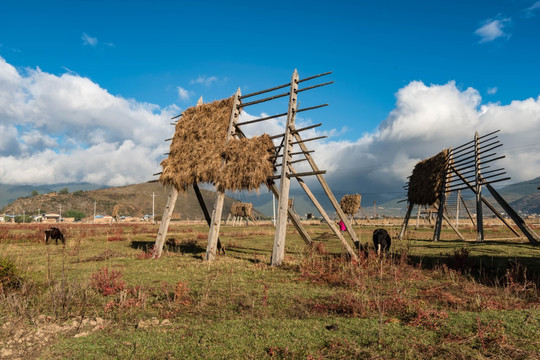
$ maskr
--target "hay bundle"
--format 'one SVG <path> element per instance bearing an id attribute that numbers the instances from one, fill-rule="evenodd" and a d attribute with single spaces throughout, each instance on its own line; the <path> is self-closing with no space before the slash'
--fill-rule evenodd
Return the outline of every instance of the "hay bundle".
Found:
<path id="1" fill-rule="evenodd" d="M 112 216 L 114 218 L 116 218 L 118 215 L 120 206 L 118 205 L 120 204 L 116 204 L 113 209 Z"/>
<path id="2" fill-rule="evenodd" d="M 358 210 L 360 206 L 361 202 L 361 195 L 359 194 L 353 194 L 351 195 L 344 195 L 341 200 L 340 202 L 340 206 L 344 213 L 349 216 L 353 216 Z"/>
<path id="3" fill-rule="evenodd" d="M 253 217 L 252 211 L 253 207 L 253 204 L 249 203 L 239 202 L 232 204 L 230 212 L 231 216 L 249 217 Z"/>
<path id="4" fill-rule="evenodd" d="M 269 151 L 274 146 L 268 135 L 257 138 L 241 140 L 233 139 L 226 144 L 227 131 L 233 104 L 233 97 L 226 99 L 186 109 L 177 123 L 175 133 L 173 137 L 168 158 L 164 159 L 161 163 L 163 170 L 159 180 L 166 185 L 173 185 L 180 191 L 184 191 L 195 182 L 211 183 L 217 186 L 220 191 L 245 189 L 249 190 L 258 189 L 273 172 Z M 223 157 L 230 162 L 223 168 Z"/>
<path id="5" fill-rule="evenodd" d="M 408 197 L 408 201 L 413 204 L 426 205 L 431 205 L 436 202 L 440 193 L 442 190 L 443 182 L 445 178 L 449 164 L 449 153 L 448 149 L 445 149 L 438 154 L 432 157 L 417 163 L 409 180 Z"/>
<path id="6" fill-rule="evenodd" d="M 249 139 L 231 139 L 225 146 L 222 156 L 226 161 L 225 166 L 221 169 L 218 188 L 220 190 L 255 190 L 259 188 L 261 184 L 265 183 L 268 177 L 272 175 L 274 171 L 271 157 L 273 154 L 271 150 L 274 145 L 268 134 L 260 136 Z"/>

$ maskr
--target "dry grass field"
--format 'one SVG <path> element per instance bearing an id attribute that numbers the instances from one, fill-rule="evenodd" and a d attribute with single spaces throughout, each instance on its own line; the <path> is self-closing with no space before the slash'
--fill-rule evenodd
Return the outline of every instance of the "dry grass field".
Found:
<path id="1" fill-rule="evenodd" d="M 66 245 L 43 244 L 44 225 L 0 225 L 0 358 L 84 359 L 93 358 L 105 359 L 264 358 L 299 359 L 433 359 L 540 359 L 540 250 L 523 239 L 513 239 L 509 231 L 497 225 L 486 226 L 486 243 L 458 241 L 452 230 L 444 229 L 440 242 L 431 242 L 432 230 L 428 226 L 416 228 L 412 219 L 405 241 L 395 240 L 400 225 L 373 223 L 354 227 L 363 243 L 368 245 L 374 228 L 384 226 L 394 238 L 390 255 L 381 259 L 372 251 L 361 252 L 359 263 L 349 261 L 327 225 L 312 223 L 306 227 L 316 243 L 308 249 L 291 226 L 288 230 L 285 265 L 279 268 L 269 267 L 274 228 L 268 224 L 244 227 L 222 226 L 221 239 L 228 252 L 212 263 L 203 262 L 207 238 L 207 227 L 199 223 L 173 223 L 170 229 L 168 246 L 161 260 L 150 260 L 150 253 L 158 225 L 143 224 L 88 225 L 60 224 L 67 238 Z M 459 227 L 467 239 L 475 238 L 474 229 Z"/>

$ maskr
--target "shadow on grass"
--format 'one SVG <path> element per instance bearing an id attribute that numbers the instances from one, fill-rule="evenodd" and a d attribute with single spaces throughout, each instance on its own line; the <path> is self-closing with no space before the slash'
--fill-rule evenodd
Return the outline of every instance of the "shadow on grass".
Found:
<path id="1" fill-rule="evenodd" d="M 167 239 L 167 240 L 164 246 L 164 250 L 171 252 L 189 254 L 198 254 L 203 253 L 207 250 L 196 243 L 198 242 L 188 240 L 176 243 L 175 239 Z M 155 241 L 132 241 L 130 246 L 135 249 L 139 249 L 145 252 L 150 252 L 154 249 Z"/>
<path id="2" fill-rule="evenodd" d="M 434 243 L 429 240 L 417 240 L 417 242 L 426 242 L 420 246 L 425 249 L 440 250 L 438 254 L 408 255 L 410 262 L 424 269 L 433 269 L 444 265 L 451 269 L 459 271 L 470 276 L 480 283 L 490 286 L 497 286 L 504 285 L 507 281 L 532 282 L 540 289 L 540 258 L 534 254 L 539 248 L 530 244 L 512 244 L 502 241 L 486 241 L 481 243 L 452 241 L 441 241 Z M 490 246 L 510 246 L 509 252 L 513 249 L 519 249 L 520 255 L 530 250 L 532 256 L 515 255 L 509 254 L 505 256 L 504 252 Z"/>

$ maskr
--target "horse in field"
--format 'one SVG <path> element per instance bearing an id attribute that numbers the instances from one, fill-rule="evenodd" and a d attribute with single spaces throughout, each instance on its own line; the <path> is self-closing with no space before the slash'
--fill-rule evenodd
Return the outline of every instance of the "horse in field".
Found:
<path id="1" fill-rule="evenodd" d="M 56 245 L 58 245 L 58 240 L 60 240 L 64 245 L 65 243 L 65 239 L 62 233 L 59 228 L 55 227 L 51 227 L 49 230 L 45 230 L 45 242 L 48 246 L 49 240 L 50 239 L 55 240 Z"/>
<path id="2" fill-rule="evenodd" d="M 391 238 L 386 229 L 376 229 L 373 233 L 373 241 L 375 249 L 379 255 L 383 250 L 386 255 L 388 253 L 391 245 Z"/>

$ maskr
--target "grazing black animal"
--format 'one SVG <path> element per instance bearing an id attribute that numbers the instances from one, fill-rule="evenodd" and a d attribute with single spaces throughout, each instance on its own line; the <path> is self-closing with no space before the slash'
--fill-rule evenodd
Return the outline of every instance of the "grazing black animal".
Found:
<path id="1" fill-rule="evenodd" d="M 383 250 L 385 254 L 388 253 L 391 245 L 391 238 L 387 231 L 384 229 L 376 229 L 373 233 L 373 241 L 375 249 L 379 255 Z"/>
<path id="2" fill-rule="evenodd" d="M 49 239 L 51 239 L 55 240 L 56 245 L 58 244 L 58 240 L 60 240 L 64 245 L 65 243 L 65 239 L 62 233 L 59 228 L 55 227 L 51 227 L 49 230 L 45 230 L 45 242 L 48 246 Z"/>

